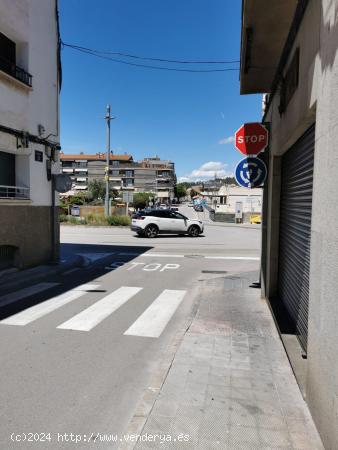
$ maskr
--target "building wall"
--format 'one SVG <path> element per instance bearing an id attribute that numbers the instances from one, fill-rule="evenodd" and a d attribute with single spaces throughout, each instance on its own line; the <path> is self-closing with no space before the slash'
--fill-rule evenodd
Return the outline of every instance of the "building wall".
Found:
<path id="1" fill-rule="evenodd" d="M 59 143 L 59 88 L 57 64 L 57 41 L 56 0 L 2 0 L 0 7 L 0 31 L 16 43 L 17 56 L 16 64 L 32 75 L 32 87 L 27 86 L 4 73 L 0 73 L 0 125 L 16 130 L 29 132 L 31 135 L 38 136 L 38 124 L 43 125 L 45 132 L 39 137 L 44 138 L 48 136 L 50 141 Z M 48 230 L 50 226 L 52 206 L 52 183 L 47 179 L 46 162 L 46 149 L 44 145 L 29 142 L 27 147 L 10 134 L 0 131 L 0 151 L 15 154 L 15 185 L 30 188 L 30 196 L 28 200 L 0 200 L 0 216 L 1 220 L 0 235 L 0 246 L 11 242 L 15 245 L 20 245 L 20 267 L 27 266 L 48 261 L 53 243 L 57 246 Z M 35 161 L 35 150 L 43 152 L 43 162 Z M 52 163 L 52 172 L 57 174 L 59 167 L 58 163 Z M 32 255 L 28 256 L 31 242 L 33 242 Z M 37 234 L 32 232 L 35 228 L 41 232 Z M 24 224 L 28 232 L 24 232 Z M 2 226 L 5 220 L 6 226 Z"/>
<path id="2" fill-rule="evenodd" d="M 18 205 L 8 205 L 0 204 L 1 230 L 1 245 L 4 246 L 8 245 L 16 247 L 15 258 L 14 262 L 16 267 L 22 269 L 37 265 L 51 260 L 53 256 L 53 242 L 51 239 L 53 229 L 52 226 L 52 212 L 51 207 L 41 206 L 32 207 L 24 204 Z M 56 241 L 59 241 L 59 228 L 56 229 Z"/>
<path id="3" fill-rule="evenodd" d="M 130 162 L 120 161 L 118 166 L 110 165 L 110 178 L 111 184 L 114 188 L 119 190 L 124 188 L 138 192 L 156 191 L 163 194 L 168 193 L 167 197 L 173 198 L 176 180 L 174 168 L 174 164 L 168 161 L 146 159 L 138 162 L 130 160 Z M 89 182 L 94 179 L 104 179 L 105 173 L 106 162 L 102 160 L 88 160 L 87 166 L 88 172 L 87 182 Z M 75 170 L 65 166 L 63 170 L 65 173 L 69 173 L 72 177 L 76 177 L 77 175 Z M 123 185 L 124 180 L 132 180 L 131 184 L 127 186 Z M 129 177 L 125 176 L 126 171 L 132 171 L 133 176 Z M 162 175 L 163 171 L 168 171 L 169 177 L 163 177 Z M 74 189 L 76 192 L 76 182 L 74 181 L 75 186 Z M 119 175 L 114 174 L 115 170 Z M 83 159 L 86 155 L 81 155 Z M 77 160 L 74 158 L 73 163 Z M 70 161 L 68 158 L 66 161 Z"/>
<path id="4" fill-rule="evenodd" d="M 268 298 L 277 294 L 278 262 L 278 253 L 280 173 L 280 157 L 305 131 L 312 123 L 316 122 L 314 177 L 312 213 L 308 348 L 306 374 L 306 398 L 325 447 L 332 450 L 338 448 L 338 306 L 337 298 L 338 286 L 338 217 L 336 179 L 338 171 L 338 155 L 337 151 L 338 133 L 338 0 L 310 0 L 293 48 L 300 47 L 300 80 L 298 88 L 282 117 L 278 113 L 279 99 L 278 93 L 274 98 L 266 120 L 271 123 L 270 162 L 268 205 L 267 274 L 266 291 Z"/>
<path id="5" fill-rule="evenodd" d="M 338 304 L 337 300 L 338 284 L 338 225 L 337 190 L 335 178 L 338 172 L 338 154 L 337 150 L 338 132 L 338 1 L 321 1 L 323 7 L 320 24 L 320 49 L 316 59 L 316 72 L 321 75 L 315 86 L 317 93 L 317 106 L 316 137 L 311 248 L 310 306 L 309 323 L 308 374 L 307 390 L 308 402 L 327 449 L 338 449 Z"/>

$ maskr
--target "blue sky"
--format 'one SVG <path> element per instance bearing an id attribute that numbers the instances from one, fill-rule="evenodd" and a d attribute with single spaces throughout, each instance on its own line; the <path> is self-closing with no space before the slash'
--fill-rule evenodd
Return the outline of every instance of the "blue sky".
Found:
<path id="1" fill-rule="evenodd" d="M 189 180 L 212 177 L 215 172 L 219 175 L 231 174 L 241 156 L 227 140 L 243 122 L 260 121 L 261 96 L 239 96 L 239 72 L 195 73 L 173 72 L 128 66 L 86 55 L 65 47 L 62 52 L 63 66 L 63 82 L 61 96 L 61 145 L 66 153 L 105 151 L 105 123 L 103 119 L 107 102 L 111 104 L 113 115 L 117 117 L 112 123 L 111 146 L 115 153 L 131 153 L 136 160 L 157 154 L 164 159 L 175 161 L 177 176 Z M 64 42 L 90 48 L 168 59 L 197 60 L 239 60 L 241 8 L 241 1 L 208 0 L 83 0 L 60 0 L 61 35 Z M 163 66 L 182 68 L 182 64 L 148 63 Z M 229 67 L 239 67 L 238 63 Z"/>

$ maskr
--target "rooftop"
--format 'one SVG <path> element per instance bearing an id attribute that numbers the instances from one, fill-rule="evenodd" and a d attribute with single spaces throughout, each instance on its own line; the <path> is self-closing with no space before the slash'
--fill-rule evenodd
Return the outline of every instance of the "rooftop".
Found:
<path id="1" fill-rule="evenodd" d="M 61 161 L 83 160 L 106 160 L 106 153 L 86 154 L 82 153 L 76 154 L 66 154 L 62 152 L 61 151 L 60 156 Z M 121 155 L 117 154 L 110 154 L 110 160 L 127 161 L 133 161 L 133 159 L 132 155 L 124 154 Z"/>

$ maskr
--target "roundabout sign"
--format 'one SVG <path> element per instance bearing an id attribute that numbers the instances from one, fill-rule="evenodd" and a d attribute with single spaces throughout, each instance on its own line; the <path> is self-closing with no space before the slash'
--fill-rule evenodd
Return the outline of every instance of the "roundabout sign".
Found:
<path id="1" fill-rule="evenodd" d="M 235 171 L 235 176 L 237 183 L 241 186 L 248 188 L 253 188 L 261 186 L 264 182 L 266 178 L 267 174 L 267 168 L 265 164 L 261 159 L 254 157 L 248 157 L 241 160 L 238 164 Z"/>

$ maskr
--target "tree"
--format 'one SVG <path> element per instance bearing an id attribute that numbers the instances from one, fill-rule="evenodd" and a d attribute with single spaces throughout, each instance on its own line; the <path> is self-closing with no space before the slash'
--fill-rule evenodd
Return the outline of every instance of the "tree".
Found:
<path id="1" fill-rule="evenodd" d="M 236 181 L 237 180 L 233 177 L 226 177 L 224 180 L 225 184 L 237 184 Z"/>
<path id="2" fill-rule="evenodd" d="M 92 201 L 102 200 L 105 198 L 106 192 L 106 186 L 104 181 L 99 179 L 95 179 L 91 181 L 90 181 L 88 185 L 88 192 L 90 197 Z M 118 196 L 118 192 L 114 189 L 110 187 L 109 190 L 109 194 L 110 198 L 114 198 Z"/>
<path id="3" fill-rule="evenodd" d="M 133 197 L 133 204 L 134 208 L 138 208 L 142 209 L 146 207 L 149 202 L 149 198 L 154 196 L 154 194 L 144 192 L 146 193 L 135 193 Z"/>
<path id="4" fill-rule="evenodd" d="M 179 199 L 186 196 L 186 189 L 187 191 L 186 184 L 184 183 L 178 183 L 175 188 L 175 194 L 178 199 Z"/>
<path id="5" fill-rule="evenodd" d="M 91 181 L 90 181 L 88 185 L 88 190 L 93 201 L 94 200 L 103 199 L 105 196 L 105 182 L 102 180 L 95 179 Z"/>

